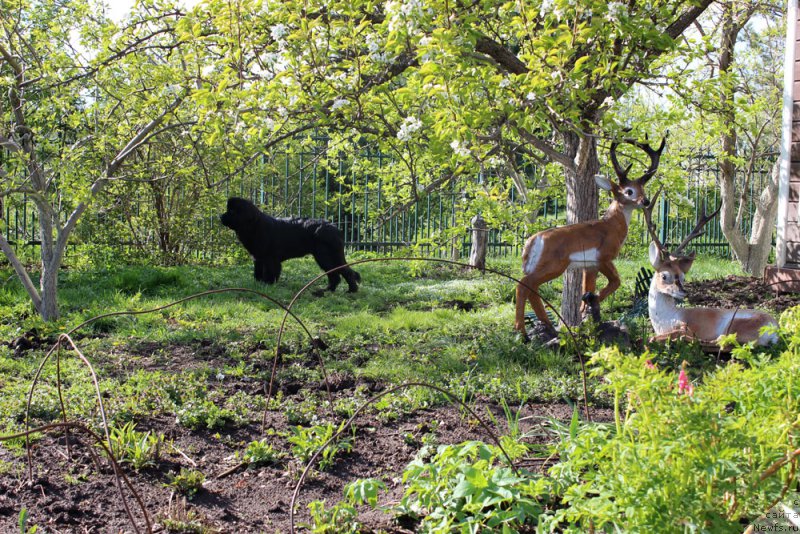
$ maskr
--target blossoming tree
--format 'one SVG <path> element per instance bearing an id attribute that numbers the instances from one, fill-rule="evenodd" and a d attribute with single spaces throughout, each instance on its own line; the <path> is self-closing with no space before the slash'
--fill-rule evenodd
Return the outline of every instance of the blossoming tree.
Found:
<path id="1" fill-rule="evenodd" d="M 39 253 L 38 272 L 24 263 L 7 235 L 5 224 L 0 230 L 0 247 L 31 299 L 36 312 L 45 320 L 58 319 L 58 279 L 67 245 L 79 221 L 100 191 L 113 181 L 123 177 L 123 164 L 162 132 L 181 122 L 176 113 L 192 87 L 180 64 L 162 60 L 178 47 L 169 30 L 181 13 L 169 10 L 136 18 L 127 29 L 119 29 L 107 19 L 97 15 L 88 2 L 79 0 L 60 4 L 8 1 L 0 10 L 0 24 L 4 28 L 0 38 L 0 76 L 2 109 L 7 113 L 0 128 L 0 199 L 7 206 L 31 200 L 36 207 Z M 149 49 L 160 53 L 144 53 Z"/>

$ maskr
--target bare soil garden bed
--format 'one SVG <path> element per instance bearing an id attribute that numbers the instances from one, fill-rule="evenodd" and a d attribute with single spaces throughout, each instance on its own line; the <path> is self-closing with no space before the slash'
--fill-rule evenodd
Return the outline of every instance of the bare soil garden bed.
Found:
<path id="1" fill-rule="evenodd" d="M 291 461 L 290 453 L 275 465 L 251 469 L 242 468 L 220 479 L 215 478 L 237 462 L 231 456 L 251 441 L 262 437 L 260 424 L 255 421 L 239 427 L 210 431 L 190 431 L 165 416 L 138 422 L 138 429 L 163 432 L 181 454 L 167 446 L 156 468 L 144 468 L 139 472 L 124 468 L 158 529 L 164 518 L 189 516 L 214 532 L 290 532 L 289 509 L 293 491 L 303 466 Z M 0 449 L 0 459 L 13 466 L 13 471 L 0 475 L 0 532 L 16 532 L 19 513 L 23 507 L 29 511 L 29 524 L 35 524 L 49 532 L 133 532 L 110 469 L 105 460 L 99 473 L 88 450 L 88 439 L 71 434 L 72 457 L 68 460 L 62 434 L 50 434 L 35 443 L 33 450 L 33 481 L 27 482 L 25 458 Z M 389 489 L 382 497 L 383 503 L 400 500 L 403 491 L 400 478 L 405 467 L 420 449 L 422 436 L 428 435 L 440 445 L 475 439 L 491 442 L 491 437 L 473 418 L 457 405 L 446 405 L 417 411 L 387 422 L 379 420 L 374 414 L 364 414 L 355 420 L 356 432 L 352 451 L 337 458 L 332 468 L 324 472 L 315 470 L 305 483 L 299 496 L 296 525 L 308 520 L 307 503 L 324 498 L 329 505 L 342 499 L 342 490 L 347 482 L 360 478 L 381 478 Z M 554 437 L 544 429 L 549 420 L 569 421 L 574 409 L 566 404 L 527 405 L 522 408 L 522 430 L 531 433 L 533 441 L 546 441 Z M 197 469 L 205 474 L 206 482 L 198 493 L 186 502 L 169 487 L 170 473 L 177 473 L 182 468 Z M 408 532 L 407 526 L 400 526 L 384 513 L 371 512 L 364 517 L 368 531 Z M 278 433 L 270 440 L 282 453 L 290 450 L 286 441 L 278 435 L 289 427 L 283 412 L 271 411 L 268 415 L 268 427 Z M 489 409 L 500 424 L 491 426 L 498 435 L 506 430 L 500 405 L 477 399 L 472 408 L 485 421 Z M 611 420 L 609 409 L 594 409 L 591 416 L 596 420 Z M 128 495 L 128 503 L 143 528 L 144 522 L 133 498 Z M 353 389 L 340 389 L 335 396 L 353 395 Z"/>
<path id="2" fill-rule="evenodd" d="M 704 306 L 728 308 L 758 308 L 778 313 L 792 306 L 800 305 L 800 293 L 789 293 L 777 294 L 774 289 L 766 285 L 763 279 L 751 277 L 730 275 L 723 278 L 695 281 L 687 283 L 688 303 L 693 306 Z"/>

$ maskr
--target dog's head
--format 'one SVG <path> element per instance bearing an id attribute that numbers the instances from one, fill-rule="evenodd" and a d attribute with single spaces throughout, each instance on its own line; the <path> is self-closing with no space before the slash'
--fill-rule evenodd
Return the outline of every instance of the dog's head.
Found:
<path id="1" fill-rule="evenodd" d="M 238 230 L 246 228 L 257 221 L 260 213 L 259 209 L 251 202 L 245 199 L 237 197 L 230 197 L 227 202 L 227 211 L 220 215 L 220 222 L 225 226 L 234 230 Z"/>

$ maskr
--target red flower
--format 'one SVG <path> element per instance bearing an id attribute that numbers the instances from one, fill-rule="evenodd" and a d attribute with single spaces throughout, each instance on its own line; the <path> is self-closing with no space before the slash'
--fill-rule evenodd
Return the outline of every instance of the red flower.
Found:
<path id="1" fill-rule="evenodd" d="M 678 379 L 678 393 L 685 393 L 689 396 L 692 396 L 694 387 L 690 381 L 686 373 L 684 368 L 682 366 Z"/>
<path id="2" fill-rule="evenodd" d="M 656 369 L 656 367 L 652 362 L 650 359 L 647 359 L 644 364 L 646 368 L 651 369 Z"/>

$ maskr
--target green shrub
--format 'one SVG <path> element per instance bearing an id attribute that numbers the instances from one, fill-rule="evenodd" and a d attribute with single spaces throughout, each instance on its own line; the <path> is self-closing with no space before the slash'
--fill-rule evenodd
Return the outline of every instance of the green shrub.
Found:
<path id="1" fill-rule="evenodd" d="M 405 494 L 398 508 L 397 512 L 420 519 L 416 532 L 512 532 L 527 524 L 535 523 L 536 519 L 543 511 L 550 484 L 546 479 L 534 477 L 522 470 L 518 476 L 511 468 L 504 465 L 498 448 L 476 441 L 472 441 L 458 445 L 440 446 L 431 460 L 425 461 L 419 456 L 405 470 L 403 480 L 406 486 Z"/>
<path id="2" fill-rule="evenodd" d="M 616 404 L 614 425 L 590 424 L 573 433 L 563 432 L 556 450 L 561 461 L 549 470 L 564 507 L 548 517 L 548 529 L 579 532 L 590 529 L 631 532 L 676 531 L 733 532 L 767 509 L 787 486 L 788 466 L 761 480 L 771 467 L 775 467 L 795 449 L 800 432 L 800 307 L 782 316 L 782 331 L 789 347 L 776 359 L 755 356 L 749 346 L 738 349 L 737 358 L 751 362 L 750 367 L 733 361 L 711 373 L 692 388 L 680 383 L 676 370 L 663 370 L 649 363 L 647 354 L 639 357 L 624 356 L 616 349 L 605 349 L 595 354 L 592 361 L 594 375 L 603 375 Z"/>

